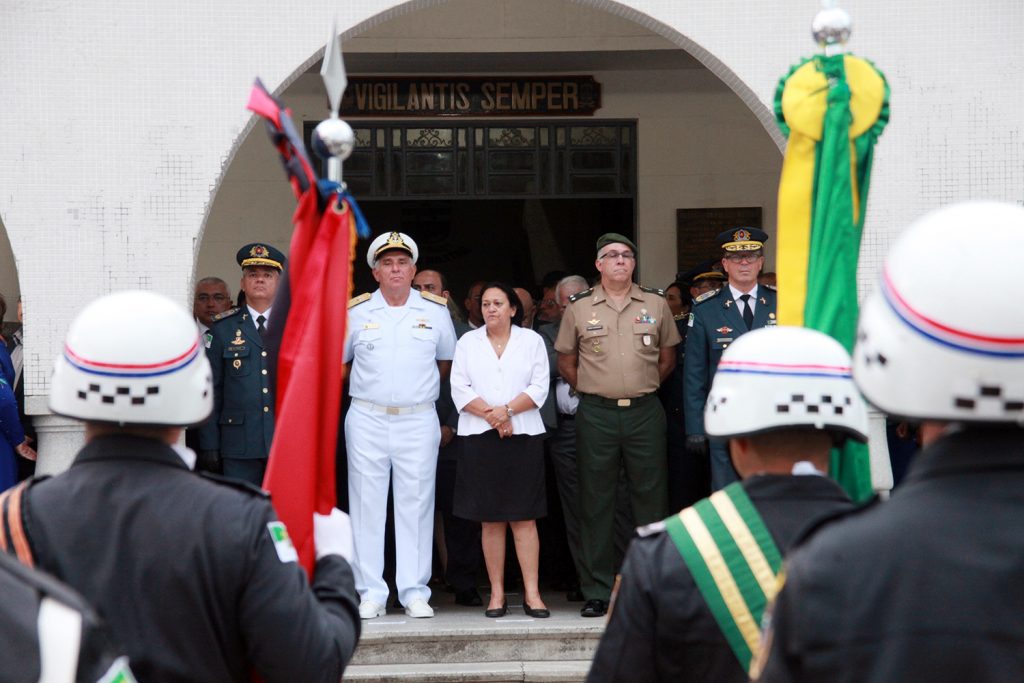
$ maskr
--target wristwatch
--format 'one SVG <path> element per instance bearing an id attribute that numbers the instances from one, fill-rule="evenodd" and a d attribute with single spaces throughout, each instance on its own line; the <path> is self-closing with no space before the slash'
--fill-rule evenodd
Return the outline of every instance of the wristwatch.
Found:
<path id="1" fill-rule="evenodd" d="M 506 413 L 508 418 L 511 419 L 515 413 L 515 412 L 507 403 L 506 406 Z"/>

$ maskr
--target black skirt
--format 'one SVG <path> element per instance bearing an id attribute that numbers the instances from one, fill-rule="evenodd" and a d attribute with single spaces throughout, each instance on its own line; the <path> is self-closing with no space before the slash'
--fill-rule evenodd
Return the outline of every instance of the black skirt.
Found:
<path id="1" fill-rule="evenodd" d="M 458 459 L 453 508 L 453 515 L 474 521 L 487 522 L 516 521 L 536 519 L 547 515 L 547 503 L 543 447 L 544 435 L 516 435 L 501 440 L 496 430 L 491 429 L 480 435 L 458 436 Z"/>

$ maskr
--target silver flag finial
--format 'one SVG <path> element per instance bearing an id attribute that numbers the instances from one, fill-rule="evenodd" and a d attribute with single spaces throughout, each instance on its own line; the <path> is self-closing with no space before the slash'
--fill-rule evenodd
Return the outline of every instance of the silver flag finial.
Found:
<path id="1" fill-rule="evenodd" d="M 354 133 L 349 125 L 338 117 L 343 94 L 347 86 L 347 80 L 337 28 L 337 23 L 335 19 L 331 25 L 330 33 L 326 45 L 324 58 L 320 73 L 326 88 L 331 110 L 329 118 L 320 122 L 314 130 L 312 143 L 315 153 L 327 161 L 327 175 L 330 180 L 342 183 L 342 162 L 352 153 L 355 142 Z"/>
<path id="2" fill-rule="evenodd" d="M 330 104 L 332 117 L 338 117 L 342 96 L 347 86 L 347 77 L 341 50 L 340 37 L 337 32 L 337 24 L 335 19 L 331 25 L 330 34 L 327 40 L 325 54 L 320 73 L 326 88 Z"/>
<path id="3" fill-rule="evenodd" d="M 851 34 L 852 22 L 849 14 L 838 6 L 838 0 L 822 0 L 822 8 L 815 17 L 812 23 L 812 34 L 815 41 L 824 51 L 827 56 L 844 53 L 845 49 L 845 44 L 849 39 Z"/>

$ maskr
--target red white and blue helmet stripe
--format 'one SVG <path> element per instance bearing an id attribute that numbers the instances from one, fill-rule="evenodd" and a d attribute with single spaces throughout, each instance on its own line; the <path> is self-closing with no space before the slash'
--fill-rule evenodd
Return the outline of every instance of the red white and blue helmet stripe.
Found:
<path id="1" fill-rule="evenodd" d="M 837 365 L 786 363 L 771 363 L 723 359 L 719 364 L 717 372 L 738 374 L 761 375 L 780 377 L 809 377 L 843 379 L 851 379 L 851 366 Z"/>
<path id="2" fill-rule="evenodd" d="M 133 377 L 138 378 L 162 376 L 175 372 L 191 364 L 200 354 L 201 347 L 198 338 L 191 347 L 179 356 L 160 362 L 140 364 L 112 363 L 88 359 L 75 352 L 69 345 L 65 345 L 63 354 L 66 361 L 75 368 L 89 374 L 111 377 Z"/>
<path id="3" fill-rule="evenodd" d="M 1015 337 L 988 335 L 956 328 L 933 319 L 914 309 L 898 291 L 887 269 L 883 274 L 881 290 L 884 300 L 899 320 L 914 332 L 941 345 L 961 351 L 984 356 L 1007 358 L 1024 358 L 1024 337 Z"/>

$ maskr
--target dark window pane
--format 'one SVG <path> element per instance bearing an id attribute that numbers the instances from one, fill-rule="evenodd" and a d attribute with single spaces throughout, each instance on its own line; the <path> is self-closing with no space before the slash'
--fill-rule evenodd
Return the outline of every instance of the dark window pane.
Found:
<path id="1" fill-rule="evenodd" d="M 474 186 L 476 194 L 486 194 L 486 187 L 484 165 L 484 153 L 480 150 L 474 154 Z M 476 131 L 482 135 L 482 131 Z"/>
<path id="2" fill-rule="evenodd" d="M 570 193 L 617 193 L 616 180 L 618 179 L 614 176 L 586 176 L 576 175 L 571 177 L 570 182 Z"/>
<path id="3" fill-rule="evenodd" d="M 356 151 L 348 159 L 343 162 L 343 169 L 355 172 L 370 172 L 372 169 L 372 157 L 373 153 L 370 151 Z"/>
<path id="4" fill-rule="evenodd" d="M 371 176 L 345 176 L 344 179 L 349 191 L 358 198 L 372 195 L 371 182 Z"/>
<path id="5" fill-rule="evenodd" d="M 382 150 L 376 150 L 376 171 L 374 175 L 374 188 L 373 193 L 377 196 L 387 196 L 386 181 L 386 165 L 385 167 L 386 153 Z"/>
<path id="6" fill-rule="evenodd" d="M 402 178 L 403 174 L 402 155 L 398 150 L 391 153 L 391 195 L 402 195 Z M 400 134 L 400 131 L 395 131 Z"/>
<path id="7" fill-rule="evenodd" d="M 430 194 L 454 194 L 455 189 L 454 176 L 408 176 L 406 181 L 409 194 L 423 195 Z"/>
<path id="8" fill-rule="evenodd" d="M 532 152 L 496 152 L 492 150 L 489 154 L 489 161 L 488 166 L 490 171 L 529 171 L 535 169 L 536 155 Z"/>
<path id="9" fill-rule="evenodd" d="M 459 195 L 468 193 L 469 176 L 470 172 L 468 160 L 468 153 L 464 150 L 458 151 L 458 168 L 457 172 L 458 190 Z M 464 132 L 460 130 L 460 134 Z"/>
<path id="10" fill-rule="evenodd" d="M 573 170 L 604 171 L 615 171 L 615 151 L 590 151 L 584 152 L 576 151 L 571 154 L 571 162 Z"/>
<path id="11" fill-rule="evenodd" d="M 422 153 L 418 152 L 414 153 L 411 152 L 406 154 L 406 173 L 451 173 L 454 169 L 454 162 L 453 153 L 449 152 L 436 152 Z"/>
<path id="12" fill-rule="evenodd" d="M 585 126 L 577 127 L 575 126 L 571 128 L 570 137 L 571 144 L 575 146 L 617 146 L 619 143 L 618 131 L 616 127 L 608 126 Z"/>
<path id="13" fill-rule="evenodd" d="M 494 175 L 489 178 L 490 192 L 500 194 L 523 194 L 536 192 L 536 183 L 533 175 L 516 175 L 502 176 Z"/>

